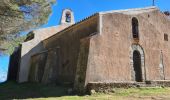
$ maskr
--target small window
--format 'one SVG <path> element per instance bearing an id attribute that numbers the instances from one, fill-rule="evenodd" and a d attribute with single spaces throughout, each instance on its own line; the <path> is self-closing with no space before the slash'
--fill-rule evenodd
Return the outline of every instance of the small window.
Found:
<path id="1" fill-rule="evenodd" d="M 168 34 L 164 34 L 164 40 L 167 41 L 168 41 Z"/>
<path id="2" fill-rule="evenodd" d="M 34 34 L 31 30 L 31 32 L 27 34 L 26 39 L 23 41 L 25 42 L 29 41 L 33 39 L 34 39 Z"/>
<path id="3" fill-rule="evenodd" d="M 150 17 L 149 13 L 148 15 L 148 19 Z"/>
<path id="4" fill-rule="evenodd" d="M 139 33 L 138 22 L 137 18 L 133 17 L 132 20 L 132 30 L 133 38 L 138 39 L 139 39 Z"/>
<path id="5" fill-rule="evenodd" d="M 66 22 L 70 23 L 71 21 L 71 14 L 70 13 L 66 13 Z"/>

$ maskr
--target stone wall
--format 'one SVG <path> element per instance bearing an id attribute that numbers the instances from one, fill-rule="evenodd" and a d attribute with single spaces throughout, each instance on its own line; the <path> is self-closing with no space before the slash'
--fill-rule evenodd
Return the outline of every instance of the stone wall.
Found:
<path id="1" fill-rule="evenodd" d="M 100 92 L 107 93 L 111 92 L 115 92 L 115 88 L 133 88 L 148 87 L 169 87 L 170 85 L 170 81 L 148 81 L 146 82 L 141 83 L 131 82 L 125 82 L 115 83 L 117 82 L 113 83 L 98 82 L 94 83 L 88 83 L 86 87 L 86 91 L 87 93 L 91 93 L 91 91 Z"/>
<path id="2" fill-rule="evenodd" d="M 55 67 L 53 71 L 55 71 L 57 77 L 56 78 L 56 82 L 63 84 L 73 84 L 75 79 L 76 69 L 78 61 L 78 58 L 80 50 L 80 40 L 83 38 L 96 34 L 96 33 L 98 30 L 98 19 L 97 15 L 95 16 L 93 16 L 87 19 L 86 20 L 72 26 L 47 39 L 43 41 L 44 45 L 44 47 L 48 50 L 52 49 L 53 48 L 59 48 L 55 51 L 50 52 L 50 55 L 48 55 L 47 60 L 46 66 L 53 67 Z M 55 55 L 59 58 L 54 58 L 54 56 Z M 54 53 L 57 52 L 59 53 Z M 56 62 L 58 63 L 55 63 Z"/>
<path id="3" fill-rule="evenodd" d="M 86 87 L 85 86 L 86 75 L 87 65 L 89 53 L 89 47 L 90 41 L 90 37 L 86 38 L 81 40 L 80 50 L 77 63 L 76 72 L 75 80 L 74 85 L 74 90 L 78 92 L 79 93 L 83 93 Z"/>
<path id="4" fill-rule="evenodd" d="M 59 51 L 57 47 L 49 50 L 48 49 L 48 53 L 46 62 L 45 67 L 44 74 L 43 78 L 42 83 L 49 84 L 56 84 L 57 82 L 58 72 L 58 68 L 59 60 L 60 60 L 58 56 L 59 55 Z"/>
<path id="5" fill-rule="evenodd" d="M 46 50 L 43 47 L 42 43 L 40 42 L 43 40 L 53 35 L 67 27 L 71 25 L 69 24 L 65 24 L 57 26 L 41 29 L 33 31 L 34 37 L 32 40 L 27 41 L 23 43 L 22 42 L 21 57 L 21 61 L 19 69 L 19 77 L 18 81 L 20 82 L 24 82 L 28 81 L 29 72 L 30 68 L 31 56 L 44 50 Z"/>
<path id="6" fill-rule="evenodd" d="M 112 12 L 100 13 L 101 19 L 101 24 L 102 28 L 101 29 L 100 34 L 93 36 L 90 40 L 90 44 L 89 57 L 86 76 L 86 84 L 90 82 L 104 82 L 108 83 L 121 82 L 129 82 L 134 81 L 132 73 L 133 68 L 131 68 L 131 61 L 132 57 L 131 52 L 133 44 L 139 45 L 143 49 L 144 55 L 144 77 L 143 81 L 148 80 L 161 80 L 160 65 L 162 62 L 160 58 L 163 53 L 163 63 L 164 67 L 165 75 L 165 79 L 168 80 L 170 79 L 170 52 L 170 41 L 164 41 L 164 33 L 170 34 L 170 22 L 164 14 L 160 13 L 157 8 L 150 8 L 152 9 L 134 10 L 118 11 Z M 131 21 L 133 17 L 137 18 L 139 22 L 139 41 L 137 44 L 134 40 L 132 36 L 132 28 Z"/>
<path id="7" fill-rule="evenodd" d="M 42 52 L 40 53 L 39 53 L 35 55 L 34 54 L 31 58 L 31 66 L 29 76 L 29 81 L 32 82 L 40 82 L 38 83 L 42 82 L 43 77 L 45 68 L 46 60 L 47 56 L 47 52 Z"/>

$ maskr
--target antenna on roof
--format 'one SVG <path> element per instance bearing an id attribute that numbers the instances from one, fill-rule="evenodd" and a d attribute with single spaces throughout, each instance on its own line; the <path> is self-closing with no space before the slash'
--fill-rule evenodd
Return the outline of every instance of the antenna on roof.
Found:
<path id="1" fill-rule="evenodd" d="M 153 0 L 152 5 L 153 6 L 155 6 L 155 0 Z"/>

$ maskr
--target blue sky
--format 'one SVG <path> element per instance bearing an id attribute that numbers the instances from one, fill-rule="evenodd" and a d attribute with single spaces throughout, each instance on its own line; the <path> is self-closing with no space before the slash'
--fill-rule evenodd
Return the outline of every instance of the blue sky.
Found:
<path id="1" fill-rule="evenodd" d="M 57 0 L 57 4 L 53 6 L 53 13 L 49 20 L 48 24 L 44 25 L 44 27 L 57 25 L 59 22 L 61 15 L 62 10 L 65 8 L 69 8 L 73 10 L 75 16 L 75 20 L 78 21 L 79 21 L 84 18 L 91 15 L 96 12 L 111 10 L 116 10 L 123 9 L 134 8 L 147 7 L 152 5 L 152 0 Z M 170 0 L 155 0 L 155 4 L 162 10 L 170 10 Z"/>
<path id="2" fill-rule="evenodd" d="M 7 56 L 1 56 L 0 59 L 0 82 L 2 82 L 6 80 L 8 67 L 9 57 Z"/>
<path id="3" fill-rule="evenodd" d="M 138 8 L 147 7 L 152 5 L 152 0 L 57 0 L 57 3 L 52 7 L 53 11 L 53 12 L 49 18 L 49 22 L 41 27 L 48 27 L 53 26 L 59 24 L 60 19 L 61 15 L 63 9 L 68 8 L 72 9 L 73 10 L 76 22 L 81 20 L 88 16 L 92 15 L 94 13 L 102 11 L 113 10 L 125 9 L 132 8 Z M 0 81 L 2 81 L 6 78 L 8 66 L 9 57 L 7 56 L 1 56 L 0 59 Z M 160 8 L 160 10 L 165 11 L 165 10 L 169 10 L 170 12 L 170 0 L 155 0 L 155 2 L 156 6 Z"/>

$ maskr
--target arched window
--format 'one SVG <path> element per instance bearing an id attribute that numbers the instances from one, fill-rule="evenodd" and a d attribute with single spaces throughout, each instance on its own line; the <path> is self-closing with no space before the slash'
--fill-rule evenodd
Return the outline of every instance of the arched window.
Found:
<path id="1" fill-rule="evenodd" d="M 168 41 L 168 34 L 165 33 L 164 36 L 164 40 L 167 41 Z"/>
<path id="2" fill-rule="evenodd" d="M 133 38 L 138 39 L 139 39 L 139 33 L 138 22 L 137 18 L 133 17 L 132 20 L 132 28 Z"/>
<path id="3" fill-rule="evenodd" d="M 66 13 L 66 22 L 70 23 L 71 21 L 71 14 L 70 13 Z"/>

